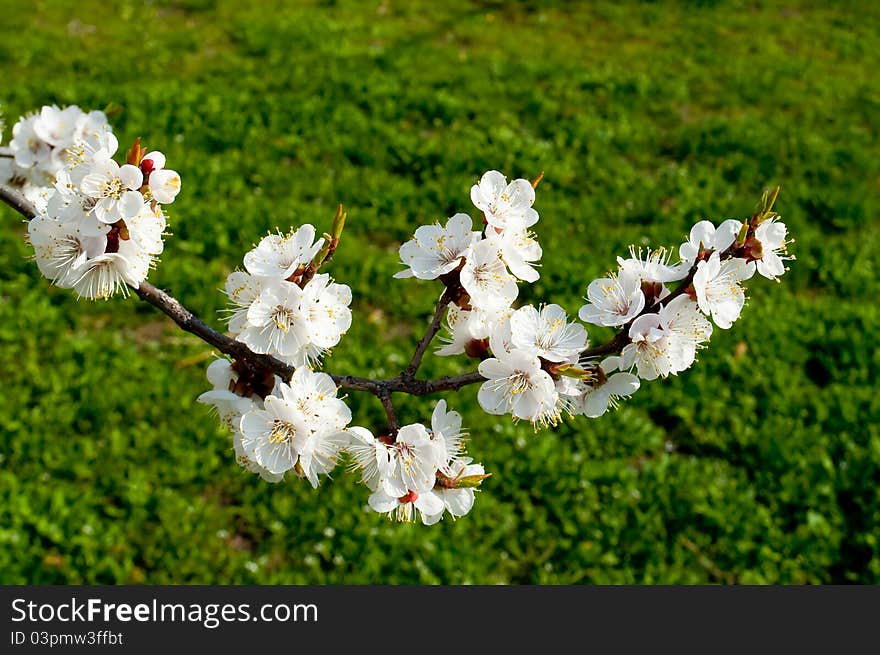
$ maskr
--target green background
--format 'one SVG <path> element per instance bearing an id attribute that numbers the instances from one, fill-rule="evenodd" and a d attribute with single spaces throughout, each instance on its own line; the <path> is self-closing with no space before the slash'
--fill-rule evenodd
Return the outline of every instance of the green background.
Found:
<path id="1" fill-rule="evenodd" d="M 48 285 L 28 258 L 24 223 L 10 208 L 0 210 L 0 583 L 779 583 L 880 581 L 880 429 L 878 425 L 878 237 L 880 13 L 875 3 L 763 2 L 598 3 L 334 2 L 315 4 L 196 0 L 178 2 L 28 1 L 5 2 L 0 27 L 0 96 L 8 121 L 45 103 L 125 107 L 113 124 L 124 146 L 139 135 L 183 175 L 183 192 L 169 209 L 172 236 L 151 279 L 218 326 L 223 279 L 262 233 L 310 221 L 325 230 L 339 201 L 349 209 L 349 226 L 331 272 L 353 288 L 355 322 L 327 366 L 335 372 L 387 377 L 399 371 L 430 316 L 438 284 L 395 280 L 398 246 L 420 224 L 469 211 L 469 186 L 488 168 L 527 178 L 545 170 L 536 205 L 545 260 L 540 282 L 521 291 L 522 301 L 557 302 L 575 313 L 589 281 L 607 271 L 630 244 L 678 245 L 694 221 L 747 216 L 765 187 L 783 185 L 777 206 L 795 239 L 797 260 L 779 285 L 756 277 L 743 318 L 729 331 L 717 330 L 697 366 L 675 378 L 648 384 L 619 411 L 595 422 L 582 418 L 546 434 L 480 413 L 473 386 L 448 399 L 465 415 L 472 455 L 494 473 L 468 518 L 431 527 L 394 524 L 366 509 L 367 491 L 341 471 L 316 492 L 297 478 L 273 487 L 240 470 L 231 457 L 230 440 L 195 397 L 205 389 L 209 348 L 136 299 L 92 303 Z M 384 415 L 374 397 L 350 394 L 357 423 L 380 426 Z M 399 399 L 403 422 L 426 421 L 434 399 Z M 428 357 L 423 371 L 431 376 L 464 370 L 467 361 Z"/>

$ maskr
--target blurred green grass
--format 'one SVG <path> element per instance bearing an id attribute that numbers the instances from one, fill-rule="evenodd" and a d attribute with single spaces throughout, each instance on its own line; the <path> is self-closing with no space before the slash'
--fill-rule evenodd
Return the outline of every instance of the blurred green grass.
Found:
<path id="1" fill-rule="evenodd" d="M 649 384 L 619 411 L 599 421 L 580 420 L 542 435 L 481 414 L 472 387 L 449 400 L 467 417 L 473 455 L 494 472 L 470 517 L 429 528 L 392 524 L 365 509 L 366 491 L 341 472 L 316 493 L 297 479 L 274 487 L 242 472 L 232 460 L 228 438 L 194 398 L 206 387 L 202 344 L 135 299 L 91 304 L 46 284 L 27 257 L 23 223 L 10 209 L 0 208 L 0 583 L 515 583 L 880 582 L 880 436 L 877 387 L 878 267 L 880 13 L 875 3 L 763 2 L 594 3 L 332 2 L 314 4 L 201 0 L 109 3 L 16 0 L 6 3 L 0 30 L 0 98 L 8 120 L 45 103 L 125 106 L 114 124 L 123 145 L 139 135 L 183 175 L 183 191 L 170 210 L 173 235 L 152 280 L 217 324 L 223 278 L 266 230 L 308 222 L 326 226 L 340 200 L 349 210 L 349 226 L 331 272 L 354 289 L 355 325 L 328 363 L 333 372 L 382 376 L 398 372 L 430 313 L 437 287 L 413 281 L 393 282 L 398 246 L 419 224 L 469 210 L 468 188 L 481 172 L 494 167 L 516 177 L 546 172 L 536 203 L 545 264 L 541 280 L 522 294 L 522 301 L 556 301 L 574 313 L 588 281 L 606 271 L 629 244 L 677 245 L 695 220 L 744 216 L 766 186 L 783 185 L 778 207 L 796 240 L 797 260 L 781 285 L 755 280 L 744 316 L 731 331 L 717 331 L 698 365 L 675 379 Z M 374 398 L 350 394 L 359 423 L 380 424 L 383 412 Z M 425 420 L 434 399 L 400 399 L 404 421 Z M 425 374 L 453 373 L 465 363 L 427 358 Z"/>

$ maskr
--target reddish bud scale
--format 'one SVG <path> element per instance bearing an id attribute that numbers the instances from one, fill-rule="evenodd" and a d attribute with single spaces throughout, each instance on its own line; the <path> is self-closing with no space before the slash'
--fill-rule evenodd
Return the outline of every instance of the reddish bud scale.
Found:
<path id="1" fill-rule="evenodd" d="M 113 225 L 106 236 L 107 240 L 107 244 L 105 248 L 105 253 L 108 254 L 117 253 L 119 249 L 120 229 L 119 225 Z"/>
<path id="2" fill-rule="evenodd" d="M 455 270 L 442 275 L 438 278 L 447 288 L 446 295 L 450 302 L 462 309 L 469 309 L 469 305 L 470 297 L 461 285 L 460 278 L 460 272 L 464 265 L 464 259 Z"/>
<path id="3" fill-rule="evenodd" d="M 596 387 L 604 385 L 607 381 L 607 377 L 603 369 L 598 365 L 596 365 L 588 368 L 590 375 L 589 379 L 584 379 L 591 386 Z"/>
<path id="4" fill-rule="evenodd" d="M 467 356 L 474 359 L 478 359 L 482 360 L 488 358 L 490 349 L 489 348 L 489 339 L 481 339 L 479 340 L 473 339 L 466 344 L 464 349 Z"/>
<path id="5" fill-rule="evenodd" d="M 238 380 L 230 384 L 230 391 L 243 397 L 254 395 L 264 398 L 272 393 L 275 383 L 274 375 L 272 371 L 246 360 L 238 360 L 233 361 L 232 368 L 238 375 Z"/>
<path id="6" fill-rule="evenodd" d="M 656 303 L 659 299 L 663 289 L 663 283 L 643 281 L 641 286 L 644 297 L 645 295 L 646 306 L 649 307 Z"/>
<path id="7" fill-rule="evenodd" d="M 763 256 L 763 248 L 761 242 L 753 236 L 746 240 L 742 248 L 742 253 L 748 261 L 753 261 L 760 260 Z"/>
<path id="8" fill-rule="evenodd" d="M 445 489 L 453 489 L 457 488 L 457 480 L 443 473 L 442 471 L 438 470 L 436 476 L 436 486 Z"/>
<path id="9" fill-rule="evenodd" d="M 551 362 L 541 357 L 539 357 L 541 368 L 551 376 L 554 380 L 558 380 L 561 376 L 560 367 L 567 365 L 564 363 Z"/>
<path id="10" fill-rule="evenodd" d="M 387 445 L 391 445 L 395 443 L 394 437 L 390 435 L 382 435 L 377 437 L 377 440 Z"/>
<path id="11" fill-rule="evenodd" d="M 403 504 L 415 502 L 418 499 L 419 495 L 416 491 L 409 491 L 408 493 L 398 499 L 399 502 Z"/>
<path id="12" fill-rule="evenodd" d="M 140 165 L 142 159 L 147 152 L 146 148 L 140 145 L 140 137 L 137 137 L 132 147 L 128 152 L 126 156 L 126 163 L 131 165 L 138 166 Z"/>

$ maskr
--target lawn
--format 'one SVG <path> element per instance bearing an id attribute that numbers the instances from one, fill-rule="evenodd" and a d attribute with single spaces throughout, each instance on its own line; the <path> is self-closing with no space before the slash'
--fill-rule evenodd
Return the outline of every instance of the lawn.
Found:
<path id="1" fill-rule="evenodd" d="M 544 257 L 541 280 L 520 292 L 522 302 L 556 302 L 576 313 L 589 281 L 607 271 L 630 244 L 678 245 L 694 221 L 748 216 L 764 188 L 782 185 L 778 208 L 796 239 L 792 269 L 779 284 L 755 279 L 743 318 L 729 331 L 717 330 L 697 365 L 674 379 L 649 383 L 618 411 L 594 422 L 582 418 L 542 434 L 481 413 L 472 386 L 447 399 L 464 414 L 472 454 L 493 472 L 469 517 L 432 526 L 394 524 L 366 509 L 367 491 L 341 472 L 315 492 L 300 479 L 270 486 L 235 465 L 228 437 L 195 397 L 209 387 L 203 372 L 211 350 L 136 298 L 93 303 L 49 286 L 29 259 L 21 218 L 0 206 L 0 583 L 880 583 L 880 396 L 877 392 L 880 272 L 880 7 L 868 2 L 485 3 L 392 1 L 297 3 L 203 0 L 128 2 L 13 0 L 5 3 L 0 31 L 0 100 L 8 123 L 42 104 L 121 105 L 114 127 L 123 145 L 140 136 L 183 175 L 183 191 L 169 211 L 173 235 L 150 282 L 169 290 L 213 324 L 220 325 L 223 280 L 261 234 L 309 221 L 326 230 L 338 202 L 346 203 L 350 222 L 330 272 L 353 288 L 354 325 L 325 366 L 334 373 L 385 376 L 397 374 L 429 320 L 438 285 L 390 278 L 399 269 L 397 248 L 418 225 L 473 209 L 467 191 L 483 171 L 496 168 L 514 177 L 547 174 L 536 195 Z M 375 398 L 352 392 L 349 398 L 358 423 L 381 427 L 384 414 Z M 426 421 L 435 399 L 399 399 L 403 422 Z M 467 360 L 428 356 L 423 371 L 432 376 L 464 371 Z M 594 343 L 609 333 L 590 329 Z"/>

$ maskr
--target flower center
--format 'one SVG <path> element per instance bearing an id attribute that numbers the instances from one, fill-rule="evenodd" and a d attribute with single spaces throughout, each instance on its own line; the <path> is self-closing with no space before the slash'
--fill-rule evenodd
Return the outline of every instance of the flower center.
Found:
<path id="1" fill-rule="evenodd" d="M 512 395 L 523 393 L 531 389 L 533 385 L 530 377 L 527 372 L 518 370 L 508 377 L 508 382 L 510 386 Z"/>
<path id="2" fill-rule="evenodd" d="M 278 329 L 287 333 L 295 321 L 295 315 L 292 309 L 281 305 L 280 305 L 275 308 L 272 317 L 272 319 Z"/>
<path id="3" fill-rule="evenodd" d="M 275 419 L 269 439 L 270 443 L 275 444 L 289 444 L 296 436 L 296 429 L 294 425 L 288 422 L 279 419 Z"/>
<path id="4" fill-rule="evenodd" d="M 101 186 L 101 193 L 102 197 L 107 197 L 117 199 L 120 197 L 123 190 L 123 181 L 119 178 L 112 178 L 112 179 L 104 181 Z"/>

